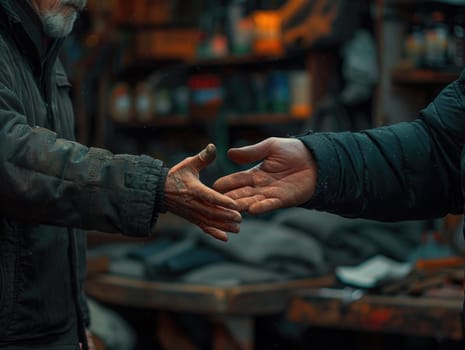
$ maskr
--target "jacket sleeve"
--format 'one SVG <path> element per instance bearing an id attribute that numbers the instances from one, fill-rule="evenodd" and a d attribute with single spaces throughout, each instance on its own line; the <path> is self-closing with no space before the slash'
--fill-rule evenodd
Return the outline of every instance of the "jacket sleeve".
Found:
<path id="1" fill-rule="evenodd" d="M 356 133 L 347 132 L 337 133 L 312 133 L 299 137 L 306 145 L 316 158 L 318 166 L 318 181 L 315 195 L 304 207 L 330 212 L 349 217 L 361 217 L 378 220 L 391 221 L 441 217 L 448 213 L 463 213 L 463 198 L 460 179 L 460 164 L 462 148 L 465 143 L 465 71 L 458 80 L 448 85 L 420 114 L 419 118 L 411 122 L 400 123 Z"/>
<path id="2" fill-rule="evenodd" d="M 28 222 L 100 230 L 106 232 L 118 232 L 128 235 L 146 235 L 150 233 L 159 212 L 163 212 L 163 190 L 167 170 L 160 161 L 146 156 L 115 155 L 106 150 L 95 148 L 88 148 L 78 143 L 58 138 L 55 133 L 47 129 L 29 126 L 20 101 L 8 87 L 0 82 L 0 209 L 3 216 Z"/>

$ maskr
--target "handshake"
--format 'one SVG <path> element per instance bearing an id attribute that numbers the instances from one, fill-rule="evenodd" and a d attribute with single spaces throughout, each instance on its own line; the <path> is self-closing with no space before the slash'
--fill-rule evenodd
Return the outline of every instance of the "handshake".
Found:
<path id="1" fill-rule="evenodd" d="M 233 148 L 228 151 L 228 157 L 238 164 L 259 163 L 249 169 L 228 175 L 216 180 L 211 189 L 204 185 L 199 179 L 199 172 L 213 162 L 216 157 L 216 148 L 212 143 L 195 156 L 186 158 L 168 171 L 164 192 L 166 209 L 172 213 L 184 218 L 200 227 L 203 231 L 222 241 L 227 241 L 227 232 L 238 233 L 242 219 L 241 212 L 247 212 L 253 215 L 265 213 L 281 208 L 297 206 L 307 202 L 313 195 L 315 191 L 317 175 L 317 166 L 312 154 L 300 140 L 291 138 L 280 138 L 272 137 L 253 145 L 240 148 Z"/>

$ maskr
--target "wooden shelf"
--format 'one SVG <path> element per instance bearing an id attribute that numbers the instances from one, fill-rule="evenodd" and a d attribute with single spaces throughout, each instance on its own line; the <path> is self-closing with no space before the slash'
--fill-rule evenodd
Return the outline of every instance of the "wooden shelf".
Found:
<path id="1" fill-rule="evenodd" d="M 391 73 L 391 77 L 393 82 L 399 84 L 438 84 L 442 85 L 447 84 L 455 80 L 459 77 L 460 73 L 457 71 L 440 71 L 425 69 L 396 68 L 395 68 Z"/>
<path id="2" fill-rule="evenodd" d="M 410 6 L 418 4 L 423 3 L 426 1 L 424 0 L 386 0 L 386 4 L 388 5 L 403 6 Z"/>
<path id="3" fill-rule="evenodd" d="M 185 127 L 191 124 L 191 121 L 186 117 L 175 115 L 171 115 L 169 116 L 161 116 L 149 121 L 145 122 L 138 121 L 120 122 L 114 122 L 114 124 L 120 127 L 125 128 L 158 128 L 156 127 L 164 128 L 175 127 L 173 128 L 180 127 Z"/>
<path id="4" fill-rule="evenodd" d="M 282 124 L 298 123 L 304 121 L 308 119 L 299 118 L 292 116 L 288 114 L 251 114 L 249 115 L 244 115 L 238 116 L 236 115 L 228 117 L 228 124 L 232 126 L 257 125 Z"/>
<path id="5" fill-rule="evenodd" d="M 228 55 L 230 56 L 214 58 L 201 58 L 189 59 L 184 62 L 190 66 L 218 66 L 241 65 L 250 65 L 268 63 L 275 62 L 287 59 L 287 56 L 268 56 L 252 54 L 241 56 Z"/>
<path id="6" fill-rule="evenodd" d="M 221 69 L 225 67 L 251 67 L 255 69 L 262 69 L 280 63 L 287 63 L 282 66 L 288 69 L 294 67 L 299 69 L 301 60 L 295 55 L 273 56 L 256 55 L 252 54 L 243 56 L 235 56 L 231 55 L 218 58 L 201 58 L 183 59 L 178 57 L 166 58 L 146 57 L 137 59 L 128 63 L 119 74 L 120 79 L 135 80 L 141 79 L 147 75 L 147 72 L 163 69 L 166 71 L 183 71 L 195 73 L 200 69 L 207 68 L 209 72 L 213 69 Z"/>
<path id="7" fill-rule="evenodd" d="M 286 113 L 268 113 L 266 114 L 256 114 L 232 115 L 227 118 L 227 124 L 230 126 L 254 126 L 267 125 L 284 124 L 301 123 L 308 119 L 294 117 Z M 125 128 L 180 128 L 187 127 L 194 124 L 206 124 L 215 122 L 215 119 L 209 118 L 202 119 L 200 118 L 192 118 L 174 115 L 170 116 L 165 116 L 156 118 L 151 121 L 145 122 L 132 121 L 126 123 L 114 122 L 117 126 Z"/>

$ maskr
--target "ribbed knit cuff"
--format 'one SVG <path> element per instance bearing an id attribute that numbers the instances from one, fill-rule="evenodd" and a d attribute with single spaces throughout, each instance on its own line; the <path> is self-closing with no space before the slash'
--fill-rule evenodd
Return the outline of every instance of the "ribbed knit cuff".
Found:
<path id="1" fill-rule="evenodd" d="M 158 213 L 165 213 L 167 212 L 165 200 L 165 191 L 164 193 L 165 184 L 169 168 L 163 167 L 162 167 L 160 171 L 159 177 L 159 181 L 158 185 L 156 189 L 156 193 L 154 207 L 154 216 Z"/>
<path id="2" fill-rule="evenodd" d="M 334 200 L 333 196 L 337 191 L 341 177 L 339 164 L 340 160 L 332 142 L 326 135 L 328 133 L 312 133 L 305 135 L 295 137 L 302 141 L 313 155 L 317 164 L 317 182 L 315 192 L 312 198 L 301 206 L 306 208 L 323 210 L 331 205 Z"/>

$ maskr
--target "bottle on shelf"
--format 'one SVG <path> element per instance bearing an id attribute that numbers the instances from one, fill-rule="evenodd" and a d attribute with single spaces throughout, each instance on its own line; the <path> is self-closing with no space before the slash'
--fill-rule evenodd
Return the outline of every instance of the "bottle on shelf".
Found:
<path id="1" fill-rule="evenodd" d="M 447 66 L 447 57 L 449 37 L 449 29 L 445 22 L 445 14 L 441 11 L 435 11 L 431 13 L 429 24 L 426 29 L 425 36 L 425 52 L 424 63 L 426 67 L 434 69 L 440 69 Z"/>
<path id="2" fill-rule="evenodd" d="M 416 68 L 422 67 L 424 62 L 425 48 L 425 34 L 423 25 L 422 20 L 423 17 L 421 13 L 416 13 L 413 17 L 411 27 L 406 37 L 405 42 L 405 54 L 407 62 L 413 67 Z"/>
<path id="3" fill-rule="evenodd" d="M 465 14 L 459 12 L 454 18 L 452 22 L 451 37 L 450 36 L 449 52 L 450 60 L 452 65 L 457 68 L 465 68 Z"/>
<path id="4" fill-rule="evenodd" d="M 136 84 L 134 91 L 134 117 L 137 122 L 146 123 L 151 121 L 154 115 L 154 103 L 155 99 L 154 97 L 152 88 L 149 83 L 142 81 Z"/>
<path id="5" fill-rule="evenodd" d="M 127 83 L 123 82 L 118 82 L 112 87 L 110 95 L 109 109 L 110 115 L 112 120 L 118 123 L 129 123 L 132 117 L 133 105 L 133 101 L 132 92 L 130 87 Z"/>
<path id="6" fill-rule="evenodd" d="M 311 80 L 307 71 L 303 70 L 297 70 L 290 73 L 289 77 L 290 93 L 290 113 L 293 117 L 302 119 L 309 118 L 311 114 L 311 102 L 310 98 L 311 94 Z"/>

